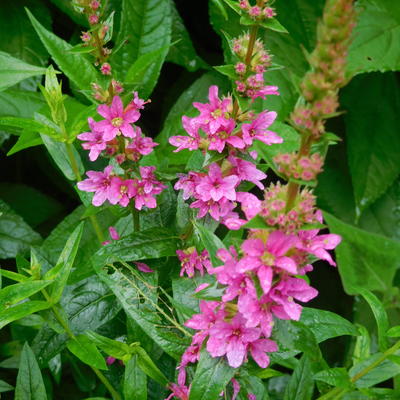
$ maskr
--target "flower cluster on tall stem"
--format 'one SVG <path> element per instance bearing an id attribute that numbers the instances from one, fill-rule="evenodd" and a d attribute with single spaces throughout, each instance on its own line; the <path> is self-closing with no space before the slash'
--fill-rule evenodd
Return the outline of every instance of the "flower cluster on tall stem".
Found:
<path id="1" fill-rule="evenodd" d="M 241 109 L 240 102 L 229 96 L 219 99 L 217 87 L 210 87 L 208 104 L 193 103 L 201 114 L 194 118 L 182 117 L 183 126 L 189 136 L 175 136 L 170 138 L 170 143 L 178 148 L 174 151 L 199 149 L 205 154 L 215 152 L 225 157 L 209 157 L 217 161 L 207 164 L 201 171 L 192 171 L 180 176 L 174 188 L 182 190 L 184 200 L 193 199 L 190 208 L 199 208 L 198 219 L 208 214 L 231 229 L 239 229 L 256 215 L 262 227 L 248 230 L 246 239 L 239 246 L 219 249 L 216 255 L 221 263 L 213 268 L 207 263 L 206 271 L 215 277 L 218 288 L 223 289 L 221 299 L 199 301 L 200 313 L 194 315 L 184 324 L 196 332 L 179 365 L 178 384 L 170 387 L 173 391 L 170 397 L 187 399 L 191 387 L 186 385 L 186 367 L 200 359 L 200 349 L 205 348 L 212 357 L 225 357 L 232 368 L 238 368 L 251 357 L 263 369 L 269 365 L 269 354 L 279 348 L 272 335 L 275 320 L 299 320 L 302 308 L 301 303 L 308 302 L 319 293 L 310 286 L 305 276 L 313 268 L 311 263 L 320 260 L 336 265 L 330 253 L 341 241 L 340 235 L 319 232 L 323 222 L 321 211 L 316 208 L 316 200 L 311 190 L 300 187 L 298 180 L 314 181 L 322 169 L 323 157 L 318 153 L 311 153 L 311 144 L 323 135 L 324 120 L 337 110 L 337 90 L 345 83 L 344 73 L 345 57 L 354 18 L 351 0 L 328 1 L 318 33 L 318 45 L 311 57 L 312 72 L 307 74 L 302 84 L 302 90 L 306 105 L 297 107 L 291 119 L 302 135 L 300 150 L 295 153 L 276 155 L 275 160 L 281 173 L 288 178 L 289 182 L 272 184 L 264 190 L 264 198 L 260 200 L 256 195 L 239 190 L 241 181 L 249 181 L 263 189 L 266 175 L 253 164 L 251 147 L 255 139 L 269 145 L 282 142 L 280 137 L 268 129 L 276 117 L 276 112 L 265 110 L 257 115 L 250 109 Z M 237 78 L 235 82 L 235 96 L 250 98 L 249 107 L 256 98 L 278 93 L 278 88 L 265 85 L 263 73 L 270 64 L 270 57 L 257 37 L 257 26 L 253 25 L 249 33 L 233 40 L 231 47 L 238 60 L 234 68 Z M 204 269 L 196 249 L 192 248 L 178 254 L 184 270 L 191 278 L 197 269 L 203 275 Z M 239 7 L 256 21 L 269 17 L 259 13 L 269 7 L 266 0 L 253 6 L 247 1 L 239 1 Z M 202 290 L 209 284 L 202 284 L 196 291 L 201 298 Z M 297 115 L 304 115 L 300 122 Z"/>

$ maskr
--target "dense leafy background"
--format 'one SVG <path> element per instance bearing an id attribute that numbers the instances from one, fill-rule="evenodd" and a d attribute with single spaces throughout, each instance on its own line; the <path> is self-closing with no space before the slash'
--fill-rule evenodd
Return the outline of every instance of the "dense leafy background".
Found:
<path id="1" fill-rule="evenodd" d="M 98 73 L 86 55 L 70 53 L 86 23 L 67 0 L 16 0 L 0 4 L 0 142 L 2 178 L 0 184 L 0 254 L 3 269 L 24 275 L 24 268 L 41 265 L 43 281 L 24 287 L 31 301 L 21 304 L 20 287 L 9 289 L 7 301 L 0 310 L 0 326 L 22 317 L 0 331 L 0 390 L 6 399 L 14 398 L 9 384 L 16 386 L 15 399 L 102 399 L 108 395 L 87 364 L 104 369 L 104 356 L 111 355 L 124 360 L 126 367 L 116 363 L 103 373 L 126 398 L 159 400 L 166 396 L 165 381 L 174 381 L 175 363 L 188 342 L 187 332 L 178 324 L 196 311 L 197 300 L 188 295 L 196 285 L 187 279 L 178 279 L 179 266 L 174 256 L 189 211 L 171 187 L 161 195 L 160 209 L 140 215 L 143 232 L 133 234 L 132 219 L 113 206 L 95 210 L 77 194 L 63 145 L 56 141 L 57 131 L 49 123 L 49 111 L 37 87 L 48 64 L 60 71 L 68 114 L 67 127 L 72 136 L 86 129 L 86 118 L 94 113 L 90 92 L 90 82 L 98 79 Z M 315 192 L 330 229 L 344 238 L 337 250 L 338 271 L 321 263 L 309 277 L 321 295 L 308 306 L 298 324 L 283 324 L 275 329 L 280 352 L 273 356 L 273 369 L 263 371 L 250 364 L 241 374 L 240 381 L 261 399 L 312 399 L 313 385 L 347 387 L 350 378 L 387 348 L 386 328 L 400 324 L 399 299 L 400 267 L 400 137 L 399 133 L 400 5 L 390 0 L 358 0 L 358 22 L 349 54 L 348 73 L 350 84 L 340 92 L 342 115 L 330 120 L 327 128 L 342 139 L 331 147 Z M 148 0 L 108 1 L 109 11 L 115 10 L 113 45 L 129 40 L 111 60 L 121 81 L 152 99 L 139 122 L 146 133 L 161 143 L 149 161 L 170 175 L 203 161 L 186 152 L 172 154 L 166 138 L 181 131 L 181 115 L 193 115 L 192 101 L 205 101 L 209 85 L 217 83 L 225 94 L 231 88 L 228 79 L 211 68 L 229 57 L 226 37 L 241 33 L 237 15 L 220 1 Z M 296 134 L 285 122 L 298 98 L 297 84 L 308 68 L 306 55 L 315 45 L 317 21 L 322 13 L 324 0 L 276 0 L 279 19 L 290 34 L 267 31 L 262 34 L 277 63 L 286 68 L 268 72 L 270 82 L 279 86 L 282 96 L 256 103 L 256 108 L 277 110 L 279 118 L 275 128 L 286 140 L 279 151 L 293 151 L 299 146 Z M 221 362 L 203 354 L 194 375 L 192 400 L 215 398 L 235 372 Z M 356 383 L 365 393 L 348 394 L 346 399 L 400 398 L 399 393 L 367 388 L 382 381 L 385 388 L 398 388 L 398 381 L 389 380 L 399 373 L 399 358 L 392 358 Z M 95 212 L 105 234 L 111 224 L 126 238 L 101 250 L 87 217 Z M 54 301 L 62 300 L 55 306 L 75 336 L 91 330 L 90 343 L 86 336 L 79 336 L 79 349 L 70 339 L 39 291 L 43 288 Z M 211 233 L 215 227 L 208 223 L 195 226 L 199 243 L 213 252 L 224 244 Z M 127 261 L 144 260 L 158 272 L 150 276 L 139 273 Z M 82 171 L 89 166 L 86 154 L 76 145 Z M 9 287 L 18 276 L 9 273 L 2 276 L 2 287 Z M 269 164 L 274 152 L 259 147 L 260 155 Z M 226 246 L 235 239 L 217 231 Z M 123 347 L 121 341 L 140 342 L 140 347 Z M 177 310 L 173 313 L 163 305 L 166 300 Z M 123 262 L 118 269 L 105 266 L 118 261 Z M 270 169 L 269 180 L 277 179 Z"/>

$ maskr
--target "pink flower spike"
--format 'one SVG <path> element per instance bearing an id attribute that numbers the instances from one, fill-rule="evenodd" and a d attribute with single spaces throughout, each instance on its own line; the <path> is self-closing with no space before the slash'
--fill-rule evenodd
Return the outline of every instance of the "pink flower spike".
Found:
<path id="1" fill-rule="evenodd" d="M 139 271 L 146 273 L 152 273 L 154 272 L 147 264 L 140 262 L 134 262 Z"/>

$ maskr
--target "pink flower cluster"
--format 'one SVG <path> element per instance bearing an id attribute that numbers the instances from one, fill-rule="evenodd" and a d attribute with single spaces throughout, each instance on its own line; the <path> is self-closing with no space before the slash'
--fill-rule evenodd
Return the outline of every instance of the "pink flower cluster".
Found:
<path id="1" fill-rule="evenodd" d="M 267 4 L 271 1 L 269 0 L 265 0 L 257 1 L 257 5 L 252 6 L 248 0 L 240 0 L 239 3 L 240 8 L 245 11 L 248 16 L 252 19 L 256 21 L 264 21 L 262 20 L 273 18 L 276 14 L 274 9 Z"/>
<path id="2" fill-rule="evenodd" d="M 245 34 L 233 40 L 232 48 L 239 61 L 235 64 L 235 73 L 237 74 L 236 87 L 237 92 L 244 97 L 248 97 L 254 100 L 258 97 L 265 99 L 267 95 L 279 95 L 278 87 L 265 85 L 264 78 L 264 73 L 271 64 L 271 57 L 264 47 L 263 43 L 257 39 L 254 44 L 253 54 L 249 61 L 247 53 L 250 40 L 250 34 Z"/>
<path id="3" fill-rule="evenodd" d="M 207 250 L 203 250 L 199 255 L 195 247 L 191 247 L 184 250 L 177 250 L 176 253 L 181 263 L 182 269 L 181 267 L 180 276 L 182 276 L 186 273 L 189 278 L 191 278 L 194 276 L 196 269 L 200 274 L 203 277 L 205 269 L 208 273 L 211 268 L 211 263 L 209 258 L 209 254 Z"/>
<path id="4" fill-rule="evenodd" d="M 182 117 L 183 126 L 190 136 L 172 136 L 169 141 L 173 145 L 178 147 L 176 151 L 187 149 L 191 150 L 202 149 L 212 150 L 221 153 L 225 150 L 228 154 L 221 166 L 215 162 L 206 166 L 206 172 L 190 172 L 186 175 L 182 174 L 175 185 L 175 189 L 183 191 L 183 199 L 195 199 L 189 207 L 199 209 L 198 218 L 202 218 L 208 213 L 216 220 L 222 222 L 232 218 L 238 218 L 238 214 L 234 212 L 237 202 L 242 202 L 246 195 L 238 191 L 238 187 L 242 181 L 248 181 L 253 183 L 261 189 L 265 188 L 261 181 L 266 178 L 265 174 L 257 169 L 253 162 L 240 158 L 247 156 L 246 152 L 256 139 L 268 145 L 275 143 L 281 143 L 282 139 L 274 132 L 267 130 L 276 118 L 276 113 L 265 111 L 256 116 L 249 112 L 248 120 L 237 127 L 235 120 L 231 114 L 232 104 L 232 99 L 229 97 L 222 100 L 218 99 L 218 89 L 215 85 L 209 88 L 209 104 L 194 103 L 195 107 L 200 111 L 200 115 L 194 118 Z"/>
<path id="5" fill-rule="evenodd" d="M 124 168 L 124 174 L 116 174 L 111 165 L 107 166 L 103 172 L 93 171 L 87 171 L 88 178 L 78 183 L 78 188 L 83 191 L 95 193 L 92 202 L 94 206 L 100 206 L 107 200 L 112 204 L 118 204 L 125 207 L 129 204 L 130 200 L 134 199 L 136 208 L 140 210 L 144 206 L 151 208 L 156 208 L 156 201 L 154 196 L 160 194 L 166 186 L 157 180 L 154 174 L 155 167 L 151 166 L 131 168 L 127 161 L 139 161 L 142 156 L 151 153 L 156 144 L 149 138 L 143 136 L 140 127 L 132 125 L 140 118 L 140 111 L 146 102 L 140 99 L 135 91 L 133 100 L 124 108 L 120 96 L 115 96 L 110 106 L 103 104 L 97 107 L 97 111 L 104 119 L 97 122 L 90 118 L 88 122 L 91 130 L 78 135 L 79 139 L 85 141 L 82 145 L 84 149 L 89 150 L 89 159 L 94 162 L 102 154 L 108 157 L 112 157 Z"/>
<path id="6" fill-rule="evenodd" d="M 283 174 L 288 178 L 300 179 L 306 181 L 310 181 L 315 180 L 318 174 L 322 171 L 323 161 L 319 153 L 315 153 L 310 156 L 301 156 L 299 157 L 297 153 L 283 153 L 275 156 L 273 160 L 277 163 L 279 172 Z"/>
<path id="7" fill-rule="evenodd" d="M 296 301 L 307 302 L 319 293 L 300 277 L 313 269 L 309 262 L 310 256 L 328 261 L 332 265 L 336 265 L 327 250 L 332 250 L 340 243 L 340 236 L 333 234 L 320 235 L 317 229 L 287 233 L 281 230 L 263 230 L 251 230 L 247 240 L 242 243 L 239 256 L 234 247 L 218 250 L 217 256 L 224 264 L 210 271 L 225 290 L 220 301 L 200 301 L 200 314 L 196 314 L 184 324 L 188 327 L 197 330 L 190 345 L 183 355 L 180 368 L 184 369 L 188 364 L 198 361 L 200 350 L 207 338 L 206 349 L 214 357 L 226 356 L 230 366 L 236 368 L 243 364 L 250 354 L 260 367 L 265 368 L 269 365 L 269 353 L 277 350 L 277 344 L 270 339 L 275 318 L 287 320 L 299 320 L 302 308 Z"/>

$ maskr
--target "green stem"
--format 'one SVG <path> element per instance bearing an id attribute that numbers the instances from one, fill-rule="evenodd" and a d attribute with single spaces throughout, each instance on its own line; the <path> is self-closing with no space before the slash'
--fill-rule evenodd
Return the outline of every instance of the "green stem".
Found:
<path id="1" fill-rule="evenodd" d="M 72 340 L 76 340 L 76 337 L 70 328 L 67 321 L 64 319 L 57 308 L 56 304 L 52 304 L 51 298 L 45 289 L 42 289 L 42 293 L 46 300 L 51 304 L 51 308 L 57 320 L 63 328 L 67 334 Z M 122 399 L 118 392 L 113 388 L 111 384 L 101 371 L 94 367 L 90 366 L 90 367 L 100 380 L 103 383 L 110 393 L 113 399 L 114 400 L 122 400 Z"/>
<path id="2" fill-rule="evenodd" d="M 140 230 L 140 218 L 139 213 L 135 208 L 133 204 L 131 206 L 131 210 L 133 221 L 134 230 L 135 232 L 139 232 Z"/>
<path id="3" fill-rule="evenodd" d="M 368 366 L 356 374 L 351 378 L 351 382 L 354 383 L 361 378 L 367 374 L 379 365 L 398 350 L 400 349 L 400 340 L 390 348 L 383 353 L 380 357 Z M 343 394 L 349 390 L 347 389 L 339 388 L 335 388 L 320 397 L 316 400 L 340 399 Z"/>

